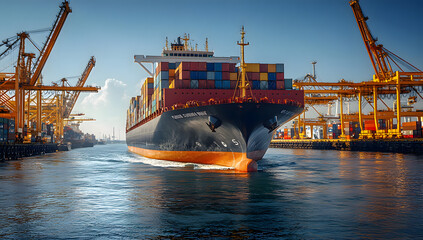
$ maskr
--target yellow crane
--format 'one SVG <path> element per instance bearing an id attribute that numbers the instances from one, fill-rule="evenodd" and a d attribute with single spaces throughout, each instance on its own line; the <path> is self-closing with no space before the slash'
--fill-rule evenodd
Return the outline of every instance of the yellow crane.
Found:
<path id="1" fill-rule="evenodd" d="M 40 136 L 42 129 L 41 130 L 42 114 L 42 92 L 47 91 L 75 91 L 79 92 L 72 97 L 72 101 L 76 101 L 80 91 L 92 91 L 96 92 L 100 89 L 97 87 L 84 87 L 83 84 L 74 87 L 68 86 L 48 86 L 42 85 L 41 73 L 68 15 L 71 11 L 68 1 L 65 0 L 60 6 L 60 10 L 50 31 L 46 41 L 41 50 L 38 49 L 30 37 L 29 32 L 24 32 L 18 33 L 16 37 L 9 38 L 2 42 L 1 46 L 7 47 L 0 55 L 0 60 L 12 50 L 18 47 L 18 54 L 15 71 L 14 73 L 0 73 L 0 106 L 3 106 L 4 111 L 0 113 L 0 117 L 15 118 L 15 132 L 22 138 L 25 120 L 25 118 L 28 120 L 33 118 L 33 114 L 31 104 L 35 104 L 36 131 Z M 40 51 L 39 55 L 34 64 L 35 54 L 26 52 L 26 40 L 28 40 Z M 35 98 L 33 92 L 36 91 Z M 86 78 L 83 81 L 85 84 Z"/>

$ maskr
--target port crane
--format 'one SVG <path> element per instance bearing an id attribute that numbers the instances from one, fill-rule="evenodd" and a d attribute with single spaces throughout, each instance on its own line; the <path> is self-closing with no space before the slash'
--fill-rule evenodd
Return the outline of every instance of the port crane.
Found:
<path id="1" fill-rule="evenodd" d="M 2 42 L 1 47 L 7 47 L 4 51 L 0 53 L 0 60 L 17 47 L 18 53 L 16 65 L 14 73 L 0 73 L 0 105 L 4 106 L 5 112 L 0 114 L 0 117 L 15 118 L 15 132 L 22 138 L 23 132 L 25 125 L 25 118 L 32 119 L 31 115 L 31 102 L 35 107 L 36 131 L 38 136 L 41 136 L 42 110 L 42 93 L 46 91 L 79 91 L 87 91 L 96 92 L 100 89 L 97 87 L 84 87 L 83 84 L 79 86 L 57 86 L 59 85 L 47 86 L 42 84 L 42 77 L 41 73 L 63 26 L 67 18 L 68 14 L 72 12 L 69 6 L 69 2 L 65 0 L 60 6 L 60 10 L 50 31 L 46 41 L 41 49 L 38 48 L 30 37 L 30 32 L 23 32 L 19 33 L 14 37 L 9 38 Z M 26 53 L 26 45 L 27 39 L 31 43 L 40 51 L 37 59 L 35 53 Z M 79 94 L 75 94 L 76 98 L 72 98 L 74 102 Z M 35 64 L 32 62 L 36 58 Z M 34 98 L 33 92 L 36 93 Z"/>
<path id="2" fill-rule="evenodd" d="M 405 109 L 401 104 L 401 95 L 410 94 L 417 95 L 408 97 L 408 104 L 413 104 L 419 99 L 423 99 L 418 89 L 422 89 L 423 83 L 423 72 L 419 69 L 397 55 L 388 50 L 373 37 L 366 22 L 369 18 L 364 16 L 360 6 L 358 0 L 351 0 L 349 3 L 352 9 L 373 68 L 375 73 L 371 81 L 364 81 L 359 83 L 342 80 L 336 83 L 330 82 L 317 82 L 314 75 L 307 75 L 305 79 L 301 81 L 295 81 L 294 86 L 305 91 L 305 101 L 311 109 L 316 109 L 312 106 L 317 105 L 331 104 L 334 101 L 339 101 L 340 105 L 340 111 L 339 118 L 341 125 L 341 134 L 340 138 L 345 138 L 344 129 L 344 122 L 349 121 L 354 121 L 359 122 L 361 130 L 360 138 L 401 138 L 401 117 L 415 117 L 419 118 L 423 117 L 423 111 L 413 111 L 409 108 Z M 350 114 L 344 114 L 343 107 L 345 98 L 354 101 L 358 101 L 358 113 Z M 364 130 L 363 120 L 373 120 L 376 130 Z M 387 129 L 379 129 L 378 122 L 382 119 L 387 121 Z M 371 107 L 371 112 L 368 114 L 363 114 L 363 103 Z M 392 108 L 384 99 L 394 99 L 394 105 Z M 307 125 L 304 112 L 304 121 L 298 121 L 300 125 Z M 379 102 L 383 104 L 383 110 L 378 106 Z M 409 69 L 412 71 L 406 71 L 403 69 Z"/>

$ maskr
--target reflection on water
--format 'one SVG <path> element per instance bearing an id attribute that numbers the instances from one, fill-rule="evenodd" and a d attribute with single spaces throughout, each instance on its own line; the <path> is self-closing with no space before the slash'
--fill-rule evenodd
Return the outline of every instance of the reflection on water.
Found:
<path id="1" fill-rule="evenodd" d="M 214 166 L 176 163 L 146 159 L 128 152 L 125 145 L 105 145 L 14 161 L 0 163 L 0 226 L 0 238 L 90 238 L 184 239 L 189 238 L 229 239 L 234 238 L 269 239 L 327 239 L 374 238 L 416 239 L 422 237 L 423 192 L 422 181 L 423 161 L 414 155 L 286 149 L 270 149 L 259 165 L 261 171 L 254 173 L 236 173 L 230 169 Z"/>

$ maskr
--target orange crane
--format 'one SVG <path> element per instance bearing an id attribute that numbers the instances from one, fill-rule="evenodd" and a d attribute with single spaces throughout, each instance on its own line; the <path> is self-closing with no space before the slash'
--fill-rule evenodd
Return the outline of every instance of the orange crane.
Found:
<path id="1" fill-rule="evenodd" d="M 78 98 L 80 94 L 80 91 L 69 91 L 64 99 L 64 107 L 63 118 L 69 118 L 69 117 Z M 94 56 L 92 56 L 89 61 L 84 71 L 81 76 L 78 80 L 76 87 L 83 87 L 92 69 L 95 65 L 96 60 L 95 60 Z"/>
<path id="2" fill-rule="evenodd" d="M 36 96 L 37 133 L 41 134 L 42 108 L 42 91 L 92 91 L 96 92 L 100 89 L 97 87 L 89 87 L 77 86 L 73 87 L 67 86 L 43 86 L 41 80 L 41 73 L 68 15 L 71 11 L 68 1 L 65 0 L 60 6 L 60 10 L 46 41 L 34 65 L 31 65 L 36 54 L 30 53 L 26 53 L 25 49 L 25 45 L 27 38 L 36 47 L 34 43 L 31 39 L 28 32 L 24 32 L 18 33 L 16 37 L 6 39 L 0 46 L 6 45 L 6 50 L 0 54 L 0 59 L 9 52 L 19 45 L 19 50 L 15 73 L 0 73 L 0 105 L 5 106 L 9 112 L 9 117 L 15 117 L 15 130 L 20 136 L 23 133 L 25 114 L 30 114 L 30 101 L 31 91 L 37 91 Z M 14 89 L 14 96 L 7 92 Z M 28 95 L 28 101 L 24 98 Z M 26 113 L 25 109 L 26 105 L 28 109 Z"/>
<path id="3" fill-rule="evenodd" d="M 377 105 L 378 93 L 379 88 L 387 87 L 387 84 L 396 88 L 396 112 L 397 128 L 394 134 L 401 138 L 401 95 L 403 87 L 412 87 L 416 84 L 415 81 L 423 80 L 423 72 L 419 69 L 403 59 L 386 49 L 381 44 L 377 44 L 375 39 L 372 35 L 366 22 L 369 19 L 363 13 L 358 0 L 352 0 L 349 2 L 352 9 L 365 45 L 374 69 L 375 73 L 372 80 L 377 83 L 388 83 L 386 84 L 377 84 L 373 85 L 374 117 L 376 128 L 376 132 L 378 132 L 377 124 L 378 125 L 377 111 L 378 111 Z M 400 65 L 401 64 L 413 70 L 410 72 L 405 72 Z M 400 71 L 393 71 L 393 66 L 397 67 Z M 361 94 L 359 94 L 359 104 L 361 104 Z"/>

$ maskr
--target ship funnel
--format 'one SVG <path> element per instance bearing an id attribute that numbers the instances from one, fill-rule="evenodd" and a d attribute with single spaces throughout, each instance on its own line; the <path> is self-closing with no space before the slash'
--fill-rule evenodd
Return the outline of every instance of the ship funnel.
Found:
<path id="1" fill-rule="evenodd" d="M 221 120 L 213 116 L 209 116 L 208 118 L 209 122 L 206 123 L 208 127 L 209 127 L 212 132 L 215 132 L 215 128 L 216 130 L 221 124 Z"/>

